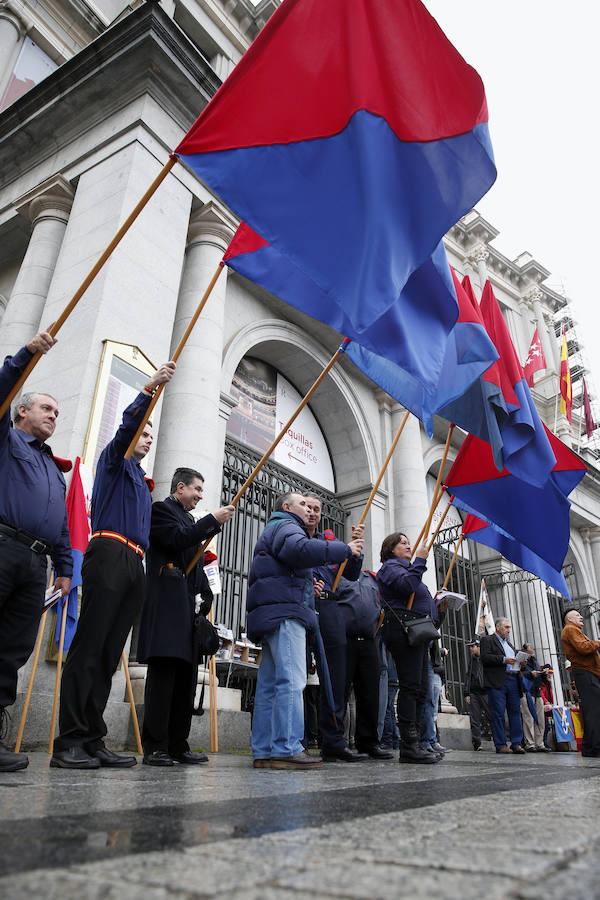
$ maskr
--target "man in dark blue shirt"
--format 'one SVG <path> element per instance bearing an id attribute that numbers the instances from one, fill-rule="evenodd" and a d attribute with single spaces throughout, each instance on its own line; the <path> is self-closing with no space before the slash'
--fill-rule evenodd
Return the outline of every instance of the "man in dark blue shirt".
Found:
<path id="1" fill-rule="evenodd" d="M 72 560 L 65 503 L 65 482 L 58 462 L 45 442 L 55 431 L 58 408 L 55 398 L 42 393 L 25 393 L 15 404 L 15 426 L 11 426 L 9 410 L 0 421 L 0 736 L 5 719 L 5 708 L 15 703 L 18 671 L 29 658 L 34 645 L 42 611 L 47 578 L 47 554 L 51 556 L 56 572 L 56 586 L 64 595 L 69 593 L 72 570 Z M 45 353 L 57 342 L 47 332 L 37 335 L 13 357 L 7 357 L 0 372 L 0 402 L 5 399 L 36 352 Z M 0 742 L 0 771 L 16 771 L 29 765 L 27 755 L 10 753 Z"/>
<path id="2" fill-rule="evenodd" d="M 62 677 L 59 720 L 60 735 L 55 739 L 51 767 L 90 769 L 101 766 L 124 767 L 136 765 L 136 758 L 119 756 L 105 747 L 104 740 L 107 730 L 103 716 L 110 692 L 113 675 L 118 665 L 127 637 L 142 606 L 145 586 L 144 555 L 148 548 L 151 510 L 151 496 L 140 461 L 149 453 L 152 442 L 152 426 L 147 422 L 131 458 L 125 460 L 125 454 L 159 385 L 170 380 L 175 370 L 175 363 L 169 362 L 160 367 L 123 415 L 123 420 L 115 436 L 101 453 L 96 470 L 91 507 L 92 535 L 82 564 L 82 605 L 77 630 L 70 648 Z"/>

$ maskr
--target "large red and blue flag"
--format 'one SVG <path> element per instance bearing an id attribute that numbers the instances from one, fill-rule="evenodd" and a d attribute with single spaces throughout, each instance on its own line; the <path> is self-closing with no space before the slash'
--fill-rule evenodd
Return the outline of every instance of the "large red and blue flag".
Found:
<path id="1" fill-rule="evenodd" d="M 462 529 L 465 536 L 475 541 L 498 551 L 504 558 L 513 563 L 518 567 L 535 575 L 548 585 L 554 588 L 563 596 L 570 599 L 569 593 L 563 573 L 555 569 L 541 557 L 497 527 L 493 526 L 471 514 L 467 514 Z"/>
<path id="2" fill-rule="evenodd" d="M 421 420 L 430 436 L 433 432 L 433 416 L 444 406 L 466 391 L 468 387 L 498 356 L 477 311 L 473 310 L 447 260 L 441 241 L 432 257 L 433 265 L 422 267 L 413 277 L 414 313 L 419 316 L 419 326 L 407 329 L 407 317 L 402 315 L 399 303 L 390 308 L 374 326 L 361 334 L 359 344 L 355 339 L 344 345 L 346 354 L 360 370 Z M 225 264 L 317 318 L 321 318 L 320 311 L 328 298 L 282 255 L 242 222 L 223 258 Z M 433 300 L 442 293 L 451 292 L 457 299 L 459 314 L 457 321 L 446 338 L 440 332 L 435 303 L 423 305 L 423 291 Z M 440 340 L 444 342 L 443 364 L 438 378 L 434 381 L 428 368 L 427 352 L 436 330 Z M 346 321 L 339 321 L 338 330 L 345 333 L 351 325 Z"/>
<path id="3" fill-rule="evenodd" d="M 431 385 L 436 384 L 444 361 L 445 339 L 457 320 L 458 308 L 447 273 L 431 258 L 447 230 L 478 201 L 494 182 L 496 174 L 488 129 L 485 94 L 479 74 L 464 61 L 419 0 L 284 0 L 175 151 L 241 218 L 325 297 L 316 317 L 368 348 L 388 356 L 364 336 L 369 332 L 391 348 L 396 340 L 415 341 L 415 331 L 431 324 L 434 314 L 418 315 L 418 308 L 435 308 L 435 324 L 421 366 Z M 400 304 L 396 332 L 391 340 L 382 317 L 395 304 Z"/>
<path id="4" fill-rule="evenodd" d="M 84 554 L 88 544 L 90 533 L 90 524 L 89 513 L 91 494 L 90 472 L 86 469 L 82 470 L 81 460 L 77 456 L 66 500 L 67 517 L 72 551 L 73 567 L 70 592 L 68 598 L 63 598 L 57 605 L 57 622 L 61 621 L 64 603 L 67 602 L 67 616 L 63 649 L 65 653 L 69 648 L 77 627 L 78 609 L 78 588 L 82 582 L 81 569 Z M 56 633 L 56 644 L 58 648 L 60 630 L 57 626 Z"/>
<path id="5" fill-rule="evenodd" d="M 559 574 L 568 548 L 570 532 L 569 514 L 570 506 L 567 496 L 579 482 L 586 472 L 586 467 L 579 457 L 543 426 L 555 459 L 554 467 L 545 484 L 540 487 L 519 479 L 506 468 L 500 472 L 496 469 L 489 444 L 471 435 L 467 436 L 444 483 L 454 496 L 454 505 L 484 521 L 531 551 Z"/>
<path id="6" fill-rule="evenodd" d="M 498 368 L 501 390 L 509 411 L 508 416 L 500 416 L 499 425 L 502 441 L 503 464 L 515 476 L 541 488 L 545 484 L 556 462 L 545 428 L 539 416 L 526 381 L 507 326 L 490 282 L 485 282 L 480 307 L 485 327 L 499 354 Z"/>

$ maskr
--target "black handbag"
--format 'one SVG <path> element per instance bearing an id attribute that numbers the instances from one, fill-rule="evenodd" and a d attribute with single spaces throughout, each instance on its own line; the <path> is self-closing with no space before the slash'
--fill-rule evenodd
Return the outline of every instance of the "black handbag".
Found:
<path id="1" fill-rule="evenodd" d="M 218 651 L 220 642 L 217 630 L 208 620 L 204 615 L 198 613 L 194 619 L 194 646 L 196 658 L 205 657 L 211 657 Z"/>
<path id="2" fill-rule="evenodd" d="M 440 634 L 430 616 L 420 616 L 413 619 L 404 619 L 402 622 L 402 627 L 406 635 L 409 646 L 418 646 L 429 643 L 440 638 Z"/>

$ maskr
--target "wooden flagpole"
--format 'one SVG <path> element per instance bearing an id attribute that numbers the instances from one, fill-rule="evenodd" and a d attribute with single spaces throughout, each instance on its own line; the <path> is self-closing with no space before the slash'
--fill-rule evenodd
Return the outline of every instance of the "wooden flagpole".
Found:
<path id="1" fill-rule="evenodd" d="M 451 439 L 454 428 L 454 424 L 450 424 L 447 437 L 443 456 L 441 461 L 432 501 L 430 508 L 428 517 L 418 539 L 415 543 L 411 556 L 411 559 L 417 549 L 418 543 L 421 539 L 426 539 L 430 528 L 432 519 L 442 494 L 440 489 L 445 465 L 450 446 Z"/>
<path id="2" fill-rule="evenodd" d="M 15 753 L 19 753 L 20 749 L 30 702 L 41 646 L 48 610 L 45 610 L 41 618 L 34 650 L 33 660 L 25 699 L 22 712 L 14 750 Z"/>
<path id="3" fill-rule="evenodd" d="M 398 442 L 410 413 L 407 409 L 403 417 L 378 476 L 374 484 L 361 516 L 357 525 L 362 525 L 365 521 L 373 501 Z M 332 592 L 335 592 L 347 564 L 347 559 L 339 567 L 332 588 Z"/>
<path id="4" fill-rule="evenodd" d="M 465 536 L 463 531 L 460 536 L 457 542 L 456 547 L 442 586 L 441 591 L 446 589 L 460 548 L 463 540 Z"/>
<path id="5" fill-rule="evenodd" d="M 125 676 L 127 692 L 131 710 L 131 715 L 133 727 L 137 745 L 138 753 L 143 756 L 143 750 L 140 733 L 139 726 L 129 670 L 125 652 L 123 649 L 121 658 Z"/>
<path id="6" fill-rule="evenodd" d="M 218 267 L 211 279 L 198 306 L 195 311 L 171 358 L 173 362 L 177 361 L 211 293 L 224 267 L 220 262 Z M 125 454 L 125 459 L 129 459 L 133 453 L 136 445 L 153 410 L 156 405 L 166 383 L 163 383 L 156 389 L 142 420 Z"/>
<path id="7" fill-rule="evenodd" d="M 278 435 L 271 444 L 230 503 L 230 505 L 235 506 L 258 474 L 276 447 L 283 438 L 294 421 L 313 395 L 345 350 L 344 342 L 333 355 L 303 399 L 282 428 Z M 209 538 L 200 548 L 186 568 L 186 574 L 189 574 L 201 558 L 211 540 Z"/>
<path id="8" fill-rule="evenodd" d="M 214 655 L 209 657 L 208 665 L 209 675 L 209 695 L 210 717 L 210 748 L 211 752 L 218 752 L 219 748 L 218 733 L 217 700 L 217 692 L 216 663 Z M 214 608 L 212 605 L 207 617 L 208 621 L 214 624 Z"/>
<path id="9" fill-rule="evenodd" d="M 56 723 L 56 718 L 58 705 L 62 666 L 62 662 L 67 616 L 68 598 L 65 598 L 62 614 L 59 641 L 57 667 L 55 681 L 54 695 L 51 722 L 48 752 L 51 755 L 53 751 L 53 746 Z"/>
<path id="10" fill-rule="evenodd" d="M 123 224 L 75 293 L 58 318 L 48 329 L 49 334 L 54 337 L 58 332 L 77 304 L 131 226 L 178 160 L 178 156 L 172 155 Z M 0 406 L 0 418 L 2 417 L 34 368 L 40 360 L 42 354 L 35 353 L 20 377 Z"/>

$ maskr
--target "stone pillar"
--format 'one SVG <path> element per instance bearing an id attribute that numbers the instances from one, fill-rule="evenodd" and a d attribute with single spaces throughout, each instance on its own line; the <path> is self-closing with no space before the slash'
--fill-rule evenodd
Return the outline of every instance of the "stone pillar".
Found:
<path id="1" fill-rule="evenodd" d="M 487 247 L 482 241 L 474 246 L 468 255 L 468 262 L 472 267 L 476 267 L 478 275 L 480 295 L 488 277 L 486 262 L 489 252 Z"/>
<path id="2" fill-rule="evenodd" d="M 0 358 L 15 351 L 29 340 L 39 329 L 43 309 L 54 273 L 73 201 L 74 193 L 69 183 L 59 174 L 19 201 L 16 207 L 19 213 L 32 222 L 32 232 L 28 246 L 2 320 L 2 334 L 0 340 Z M 50 322 L 41 323 L 45 328 Z"/>
<path id="3" fill-rule="evenodd" d="M 179 359 L 176 375 L 165 391 L 154 476 L 157 485 L 155 497 L 163 497 L 168 493 L 173 472 L 178 466 L 188 466 L 199 470 L 205 477 L 203 508 L 213 509 L 220 505 L 223 442 L 219 425 L 224 317 L 225 313 L 226 271 L 220 277 Z M 172 336 L 171 354 L 176 347 L 203 295 L 233 234 L 234 221 L 211 200 L 190 217 L 187 247 Z"/>
<path id="4" fill-rule="evenodd" d="M 426 473 L 424 468 L 420 424 L 415 415 L 410 415 L 407 421 L 391 462 L 393 475 L 392 489 L 394 494 L 395 520 L 391 523 L 391 530 L 398 530 L 406 533 L 411 542 L 415 540 L 426 519 L 429 509 L 426 486 Z M 405 410 L 397 403 L 392 410 L 392 434 L 396 433 Z"/>
<path id="5" fill-rule="evenodd" d="M 382 462 L 385 457 L 395 435 L 392 429 L 392 412 L 396 403 L 389 395 L 380 389 L 376 389 L 375 396 L 379 407 L 380 429 L 380 445 L 382 449 Z M 388 503 L 384 519 L 385 534 L 392 532 L 395 519 L 395 497 L 393 487 L 393 465 L 390 461 L 382 483 L 388 494 Z"/>
<path id="6" fill-rule="evenodd" d="M 550 371 L 555 371 L 555 360 L 554 349 L 550 341 L 550 337 L 548 331 L 541 302 L 543 294 L 539 287 L 536 286 L 529 292 L 528 297 L 532 304 L 538 329 L 540 336 L 546 362 L 546 368 Z"/>
<path id="7" fill-rule="evenodd" d="M 591 554 L 592 565 L 596 583 L 596 597 L 600 599 L 600 527 L 592 527 L 588 529 L 589 537 L 589 543 Z"/>
<path id="8" fill-rule="evenodd" d="M 3 95 L 13 70 L 14 64 L 16 60 L 19 46 L 26 30 L 19 18 L 2 4 L 0 8 L 0 97 Z"/>

